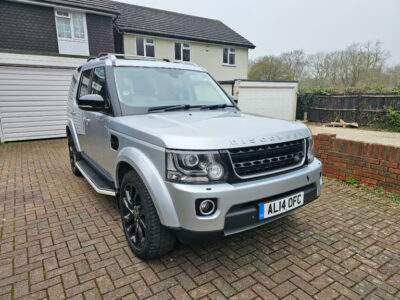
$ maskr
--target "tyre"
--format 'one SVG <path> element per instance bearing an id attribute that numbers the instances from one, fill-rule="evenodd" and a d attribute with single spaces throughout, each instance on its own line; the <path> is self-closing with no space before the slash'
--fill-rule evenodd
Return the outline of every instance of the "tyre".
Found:
<path id="1" fill-rule="evenodd" d="M 76 176 L 77 176 L 81 177 L 82 175 L 78 168 L 76 167 L 76 163 L 79 157 L 79 153 L 77 151 L 72 138 L 69 134 L 68 136 L 68 140 L 69 156 L 72 173 Z"/>
<path id="2" fill-rule="evenodd" d="M 147 189 L 139 175 L 135 171 L 131 170 L 125 174 L 122 181 L 119 196 L 122 223 L 127 241 L 131 249 L 136 256 L 145 259 L 149 259 L 162 256 L 170 251 L 175 246 L 175 236 L 172 231 L 162 226 L 152 199 Z"/>

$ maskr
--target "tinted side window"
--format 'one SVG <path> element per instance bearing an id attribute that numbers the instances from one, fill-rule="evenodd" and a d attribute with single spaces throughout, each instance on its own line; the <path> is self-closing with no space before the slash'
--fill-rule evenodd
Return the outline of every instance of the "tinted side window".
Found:
<path id="1" fill-rule="evenodd" d="M 87 70 L 83 72 L 82 75 L 79 91 L 79 98 L 81 98 L 83 96 L 90 94 L 90 86 L 89 88 L 90 80 L 91 70 Z"/>
<path id="2" fill-rule="evenodd" d="M 107 96 L 106 84 L 105 75 L 105 69 L 102 67 L 98 68 L 95 68 L 93 74 L 93 78 L 91 88 L 91 94 L 98 94 L 102 96 L 105 101 L 108 97 Z"/>

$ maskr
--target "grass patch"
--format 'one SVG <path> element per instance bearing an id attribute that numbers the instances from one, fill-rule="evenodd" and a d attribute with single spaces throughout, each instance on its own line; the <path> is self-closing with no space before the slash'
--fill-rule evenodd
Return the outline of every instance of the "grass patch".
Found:
<path id="1" fill-rule="evenodd" d="M 394 201 L 400 203 L 400 194 L 399 194 L 395 192 L 390 192 L 385 190 L 381 187 L 375 186 L 362 185 L 361 188 L 364 191 L 368 193 L 373 194 L 379 197 L 382 197 L 393 200 Z"/>
<path id="2" fill-rule="evenodd" d="M 350 178 L 346 178 L 346 183 L 350 184 L 351 185 L 358 185 L 359 183 L 360 182 L 356 179 L 352 177 L 348 177 Z"/>
<path id="3" fill-rule="evenodd" d="M 378 196 L 378 197 L 390 199 L 396 202 L 400 203 L 400 194 L 393 192 L 386 191 L 383 187 L 377 186 L 372 186 L 360 183 L 358 180 L 352 177 L 350 177 L 345 180 L 346 184 L 350 185 L 356 188 L 360 189 L 365 192 L 371 194 Z"/>

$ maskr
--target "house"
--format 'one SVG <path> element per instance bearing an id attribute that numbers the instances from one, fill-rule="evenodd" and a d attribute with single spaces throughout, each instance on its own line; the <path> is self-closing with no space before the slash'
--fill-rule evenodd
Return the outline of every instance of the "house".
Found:
<path id="1" fill-rule="evenodd" d="M 248 68 L 248 51 L 256 46 L 217 19 L 211 19 L 151 8 L 115 2 L 120 14 L 115 21 L 116 27 L 116 51 L 146 57 L 165 58 L 171 61 L 188 62 L 193 62 L 206 69 L 218 80 L 246 79 Z"/>
<path id="2" fill-rule="evenodd" d="M 1 0 L 0 5 L 0 47 L 2 51 L 6 50 L 36 52 L 52 54 L 73 55 L 87 56 L 96 55 L 100 52 L 115 52 L 113 33 L 113 21 L 119 13 L 111 0 L 11 0 Z"/>
<path id="3" fill-rule="evenodd" d="M 227 92 L 239 98 L 239 104 L 247 111 L 283 118 L 293 119 L 295 108 L 295 94 L 297 90 L 297 83 L 273 83 L 240 81 L 234 79 L 247 79 L 248 52 L 254 45 L 220 21 L 107 0 L 0 0 L 0 142 L 61 137 L 65 136 L 67 101 L 73 70 L 86 61 L 87 56 L 106 52 L 111 53 L 116 52 L 180 62 L 193 62 L 205 68 L 220 82 Z"/>
<path id="4" fill-rule="evenodd" d="M 33 139 L 39 139 L 65 136 L 65 130 L 68 92 L 73 71 L 76 67 L 84 63 L 88 55 L 96 55 L 100 52 L 115 52 L 113 29 L 113 21 L 119 13 L 111 0 L 0 0 L 0 142 Z"/>

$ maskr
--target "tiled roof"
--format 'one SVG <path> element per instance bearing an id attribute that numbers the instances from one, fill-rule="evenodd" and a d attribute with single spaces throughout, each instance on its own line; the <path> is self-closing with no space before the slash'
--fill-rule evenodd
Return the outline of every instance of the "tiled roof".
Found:
<path id="1" fill-rule="evenodd" d="M 128 32 L 168 37 L 204 42 L 239 46 L 251 48 L 255 48 L 255 45 L 227 26 L 219 20 L 205 18 L 178 13 L 134 5 L 118 2 L 114 2 L 120 13 L 116 21 L 117 26 L 124 32 Z"/>
<path id="2" fill-rule="evenodd" d="M 101 12 L 103 13 L 118 14 L 118 11 L 113 1 L 109 0 L 32 0 L 35 2 L 42 3 L 46 3 L 56 5 L 73 7 L 91 10 Z"/>

